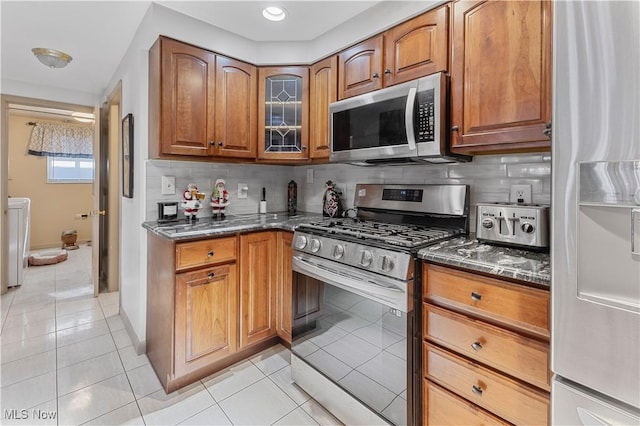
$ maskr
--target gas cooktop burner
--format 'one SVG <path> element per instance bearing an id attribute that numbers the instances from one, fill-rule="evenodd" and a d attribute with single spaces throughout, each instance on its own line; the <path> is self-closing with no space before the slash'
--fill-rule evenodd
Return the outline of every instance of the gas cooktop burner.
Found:
<path id="1" fill-rule="evenodd" d="M 300 226 L 301 230 L 314 231 L 327 236 L 331 235 L 337 238 L 344 236 L 378 241 L 386 244 L 408 248 L 412 248 L 424 245 L 462 233 L 462 230 L 458 230 L 440 228 L 429 226 L 403 223 L 401 224 L 381 222 L 358 219 L 346 219 L 342 220 L 335 220 L 305 224 Z"/>

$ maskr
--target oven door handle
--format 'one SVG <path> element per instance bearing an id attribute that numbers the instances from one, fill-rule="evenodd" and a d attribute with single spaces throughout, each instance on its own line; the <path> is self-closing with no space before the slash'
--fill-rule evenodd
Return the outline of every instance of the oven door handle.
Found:
<path id="1" fill-rule="evenodd" d="M 293 271 L 316 279 L 362 296 L 403 312 L 408 312 L 408 296 L 407 291 L 397 287 L 397 284 L 390 281 L 383 277 L 373 276 L 373 274 L 354 274 L 342 269 L 332 268 L 322 264 L 322 262 L 315 262 L 310 258 L 302 254 L 295 254 L 292 259 L 292 267 Z M 388 285 L 381 285 L 375 281 L 382 282 L 387 281 Z"/>

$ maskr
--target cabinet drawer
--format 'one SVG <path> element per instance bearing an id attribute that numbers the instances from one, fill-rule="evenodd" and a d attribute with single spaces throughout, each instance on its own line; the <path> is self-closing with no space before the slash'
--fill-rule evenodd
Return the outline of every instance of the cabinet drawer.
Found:
<path id="1" fill-rule="evenodd" d="M 439 266 L 423 263 L 423 291 L 424 299 L 438 305 L 449 307 L 495 321 L 510 328 L 515 328 L 548 339 L 550 335 L 549 316 L 549 291 L 542 290 Z"/>
<path id="2" fill-rule="evenodd" d="M 196 267 L 206 266 L 233 260 L 236 259 L 236 242 L 237 238 L 235 237 L 222 238 L 176 244 L 176 270 L 181 270 Z"/>
<path id="3" fill-rule="evenodd" d="M 547 395 L 512 380 L 427 343 L 423 343 L 423 350 L 424 371 L 427 378 L 437 383 L 473 403 L 514 424 L 531 425 L 548 425 L 549 411 L 549 399 Z"/>
<path id="4" fill-rule="evenodd" d="M 549 346 L 546 344 L 462 315 L 451 312 L 428 304 L 424 304 L 423 315 L 423 332 L 427 339 L 447 348 L 518 378 L 550 392 L 549 357 Z"/>
<path id="5" fill-rule="evenodd" d="M 476 406 L 427 380 L 424 380 L 424 393 L 423 424 L 426 426 L 457 426 L 461 425 L 474 426 L 492 425 L 509 426 L 506 422 L 477 407 Z"/>

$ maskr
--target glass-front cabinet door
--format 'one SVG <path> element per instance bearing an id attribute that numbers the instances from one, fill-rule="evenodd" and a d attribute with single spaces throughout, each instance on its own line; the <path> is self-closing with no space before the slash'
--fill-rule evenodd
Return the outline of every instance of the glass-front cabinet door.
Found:
<path id="1" fill-rule="evenodd" d="M 265 67 L 259 69 L 259 133 L 262 139 L 259 143 L 258 155 L 259 159 L 280 160 L 298 160 L 308 158 L 308 95 L 309 91 L 308 82 L 308 67 Z"/>

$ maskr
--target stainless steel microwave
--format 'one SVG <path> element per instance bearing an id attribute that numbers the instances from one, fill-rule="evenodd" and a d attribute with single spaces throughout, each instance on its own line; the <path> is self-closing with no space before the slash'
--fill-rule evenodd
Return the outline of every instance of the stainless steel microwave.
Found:
<path id="1" fill-rule="evenodd" d="M 437 73 L 429 76 L 336 102 L 330 104 L 331 162 L 344 162 L 363 165 L 421 162 L 441 163 L 469 161 L 470 157 L 450 153 L 448 142 L 447 115 L 447 94 L 448 82 L 445 73 Z"/>

